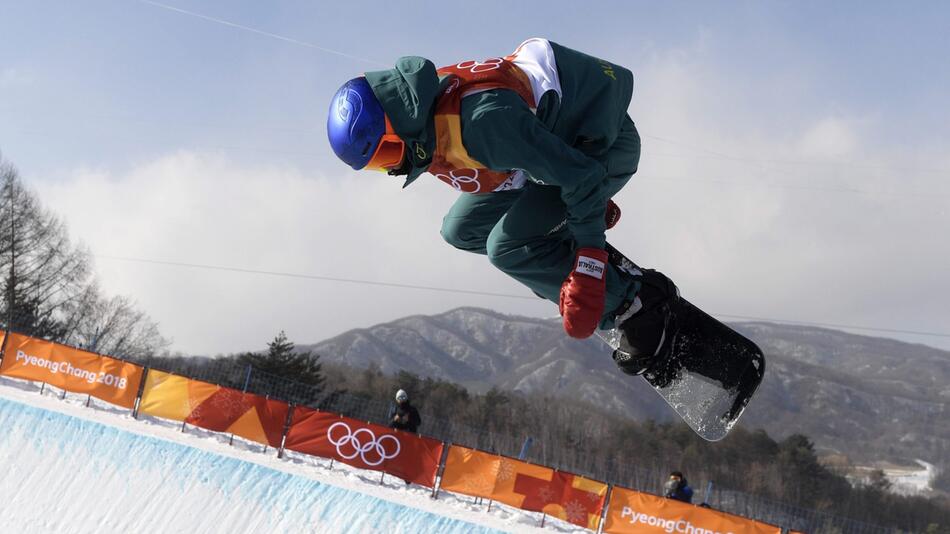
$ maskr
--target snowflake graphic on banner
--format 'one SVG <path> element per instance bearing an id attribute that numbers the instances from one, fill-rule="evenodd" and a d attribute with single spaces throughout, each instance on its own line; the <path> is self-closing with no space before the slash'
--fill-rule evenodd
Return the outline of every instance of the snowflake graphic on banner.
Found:
<path id="1" fill-rule="evenodd" d="M 537 494 L 539 498 L 542 502 L 546 504 L 554 501 L 556 496 L 553 489 L 549 485 L 545 485 L 540 487 Z"/>
<path id="2" fill-rule="evenodd" d="M 491 493 L 494 488 L 493 480 L 492 480 L 484 475 L 478 474 L 480 475 L 466 477 L 464 483 L 465 490 L 474 493 L 484 494 Z"/>
<path id="3" fill-rule="evenodd" d="M 575 499 L 568 502 L 564 508 L 567 520 L 572 523 L 582 525 L 587 523 L 588 519 L 588 512 L 582 503 Z"/>
<path id="4" fill-rule="evenodd" d="M 497 480 L 501 481 L 505 481 L 513 479 L 515 473 L 514 468 L 514 464 L 506 459 L 503 458 L 498 464 L 496 476 Z"/>
<path id="5" fill-rule="evenodd" d="M 216 409 L 220 410 L 228 419 L 242 414 L 246 411 L 246 407 L 243 401 L 243 395 L 237 392 L 226 391 L 212 397 L 212 403 Z"/>

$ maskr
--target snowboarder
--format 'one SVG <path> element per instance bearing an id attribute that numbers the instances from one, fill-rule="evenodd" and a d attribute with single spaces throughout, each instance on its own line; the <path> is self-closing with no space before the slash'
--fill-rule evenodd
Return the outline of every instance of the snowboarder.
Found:
<path id="1" fill-rule="evenodd" d="M 353 168 L 383 171 L 394 176 L 405 176 L 404 188 L 426 171 L 463 193 L 444 218 L 441 234 L 448 243 L 461 250 L 486 255 L 491 263 L 544 298 L 558 303 L 565 331 L 574 338 L 587 338 L 598 328 L 618 327 L 623 335 L 613 358 L 625 373 L 642 374 L 656 355 L 663 353 L 670 310 L 679 299 L 675 285 L 664 275 L 653 270 L 625 273 L 609 263 L 604 230 L 616 224 L 621 210 L 610 200 L 637 171 L 641 141 L 627 110 L 632 95 L 633 75 L 628 69 L 537 37 L 523 42 L 510 56 L 463 62 L 438 69 L 424 57 L 402 57 L 392 69 L 366 73 L 345 83 L 331 100 L 327 126 L 330 143 L 338 157 Z"/>

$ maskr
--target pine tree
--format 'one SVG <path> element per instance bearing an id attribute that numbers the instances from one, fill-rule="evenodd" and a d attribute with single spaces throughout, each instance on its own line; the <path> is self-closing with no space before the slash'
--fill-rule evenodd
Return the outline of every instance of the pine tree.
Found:
<path id="1" fill-rule="evenodd" d="M 259 378 L 268 375 L 291 380 L 306 387 L 302 389 L 297 387 L 292 400 L 299 403 L 309 404 L 317 400 L 324 388 L 325 379 L 320 361 L 320 355 L 315 354 L 311 351 L 297 351 L 293 342 L 288 339 L 285 333 L 282 329 L 273 340 L 267 344 L 268 348 L 266 352 L 260 353 L 245 353 L 240 356 L 240 361 L 244 364 L 253 366 L 253 375 Z"/>

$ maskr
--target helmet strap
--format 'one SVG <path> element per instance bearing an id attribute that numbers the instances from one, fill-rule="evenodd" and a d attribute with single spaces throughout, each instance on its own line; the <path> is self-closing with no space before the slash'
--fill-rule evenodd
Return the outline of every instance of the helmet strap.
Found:
<path id="1" fill-rule="evenodd" d="M 407 176 L 412 168 L 412 165 L 409 157 L 404 156 L 403 160 L 399 166 L 391 168 L 386 172 L 391 176 Z"/>

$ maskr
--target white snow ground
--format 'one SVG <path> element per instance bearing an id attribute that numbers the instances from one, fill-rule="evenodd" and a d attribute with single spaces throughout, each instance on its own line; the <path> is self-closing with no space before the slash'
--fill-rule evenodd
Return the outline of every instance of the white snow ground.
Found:
<path id="1" fill-rule="evenodd" d="M 871 482 L 871 474 L 878 469 L 882 470 L 887 479 L 891 483 L 890 492 L 894 494 L 907 496 L 928 495 L 933 490 L 932 484 L 938 473 L 938 468 L 934 465 L 919 459 L 914 460 L 921 467 L 917 469 L 910 467 L 897 467 L 887 463 L 877 464 L 869 466 L 857 466 L 846 476 L 851 483 L 858 486 L 866 485 Z"/>
<path id="2" fill-rule="evenodd" d="M 182 434 L 180 424 L 156 419 L 134 420 L 126 410 L 94 400 L 85 408 L 86 396 L 68 395 L 61 401 L 58 390 L 46 386 L 44 394 L 32 383 L 0 377 L 0 460 L 4 469 L 0 479 L 0 500 L 3 504 L 0 533 L 76 533 L 185 532 L 189 533 L 354 532 L 539 532 L 540 515 L 494 504 L 488 513 L 485 504 L 475 505 L 472 498 L 440 492 L 438 500 L 430 499 L 430 490 L 417 486 L 406 487 L 402 481 L 388 475 L 380 485 L 380 473 L 361 470 L 296 453 L 279 460 L 274 449 L 235 438 L 231 447 L 227 436 L 190 427 Z M 590 531 L 547 517 L 545 530 L 565 533 Z"/>
<path id="3" fill-rule="evenodd" d="M 883 469 L 887 478 L 892 484 L 892 492 L 903 495 L 916 495 L 923 494 L 931 490 L 931 485 L 937 473 L 936 465 L 918 459 L 914 461 L 924 469 L 917 470 L 892 468 L 894 469 Z"/>

